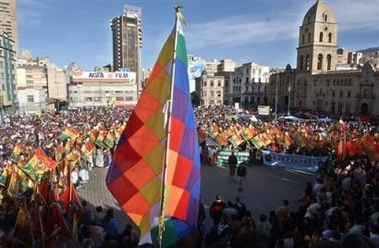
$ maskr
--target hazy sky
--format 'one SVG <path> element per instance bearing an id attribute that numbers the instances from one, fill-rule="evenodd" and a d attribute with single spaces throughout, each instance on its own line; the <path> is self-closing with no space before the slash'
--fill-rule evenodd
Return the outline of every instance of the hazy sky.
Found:
<path id="1" fill-rule="evenodd" d="M 288 63 L 295 67 L 299 27 L 307 11 L 317 1 L 313 0 L 189 0 L 185 1 L 157 0 L 132 0 L 128 1 L 112 0 L 17 0 L 18 10 L 20 50 L 30 50 L 34 57 L 48 57 L 50 61 L 62 67 L 74 61 L 82 69 L 91 70 L 97 66 L 102 66 L 112 62 L 112 50 L 110 20 L 122 14 L 124 4 L 134 5 L 142 8 L 143 37 L 142 64 L 143 68 L 151 68 L 154 63 L 163 44 L 173 27 L 175 18 L 173 7 L 176 3 L 183 6 L 183 13 L 189 26 L 184 27 L 188 53 L 209 60 L 233 59 L 237 66 L 250 62 L 257 62 L 272 67 L 284 68 Z M 338 46 L 353 51 L 365 48 L 379 46 L 379 0 L 324 0 L 334 11 L 338 25 Z"/>

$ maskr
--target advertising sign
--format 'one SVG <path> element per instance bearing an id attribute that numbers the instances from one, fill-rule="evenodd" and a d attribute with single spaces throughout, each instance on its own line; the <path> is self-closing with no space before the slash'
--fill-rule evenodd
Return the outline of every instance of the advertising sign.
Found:
<path id="1" fill-rule="evenodd" d="M 231 150 L 221 150 L 216 153 L 217 157 L 217 166 L 228 167 L 228 159 L 232 152 Z M 249 152 L 235 152 L 238 162 L 239 163 L 246 161 L 249 159 Z"/>
<path id="2" fill-rule="evenodd" d="M 117 72 L 107 72 L 87 71 L 81 71 L 81 73 L 75 73 L 73 76 L 73 80 L 79 80 L 84 79 L 88 80 L 92 79 L 96 80 L 100 80 L 105 79 L 103 80 L 125 81 L 128 83 L 132 84 L 136 83 L 136 73 L 134 72 L 121 71 Z"/>
<path id="3" fill-rule="evenodd" d="M 189 61 L 188 66 L 188 71 L 190 88 L 190 92 L 196 91 L 195 90 L 195 79 L 201 76 L 202 73 L 205 67 L 204 63 L 199 61 Z"/>
<path id="4" fill-rule="evenodd" d="M 301 170 L 309 172 L 316 172 L 319 168 L 320 164 L 322 164 L 326 162 L 328 158 L 327 156 L 308 156 L 293 154 L 289 154 L 277 153 L 269 151 L 262 151 L 263 155 L 263 162 L 265 165 L 272 166 L 284 167 L 288 168 Z"/>
<path id="5" fill-rule="evenodd" d="M 258 108 L 258 114 L 261 115 L 266 115 L 266 116 L 270 114 L 270 106 L 263 105 L 259 105 Z"/>

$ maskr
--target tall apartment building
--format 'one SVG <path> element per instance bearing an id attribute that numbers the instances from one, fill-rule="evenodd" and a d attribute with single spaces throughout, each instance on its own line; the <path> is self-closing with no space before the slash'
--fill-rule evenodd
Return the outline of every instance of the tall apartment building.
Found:
<path id="1" fill-rule="evenodd" d="M 16 112 L 18 102 L 16 92 L 16 73 L 15 69 L 16 59 L 14 51 L 12 47 L 14 43 L 6 34 L 0 34 L 0 95 L 0 114 L 7 113 L 12 113 Z"/>
<path id="2" fill-rule="evenodd" d="M 0 34 L 2 34 L 6 33 L 11 40 L 13 40 L 14 44 L 14 50 L 17 55 L 19 47 L 18 34 L 18 28 L 17 15 L 16 0 L 0 0 Z"/>
<path id="3" fill-rule="evenodd" d="M 132 72 L 135 72 L 137 76 L 137 82 L 140 89 L 142 79 L 141 70 L 141 60 L 142 38 L 142 20 L 141 22 L 142 9 L 139 7 L 128 5 L 124 5 L 124 13 L 120 16 L 113 18 L 111 22 L 111 26 L 113 39 L 113 65 L 115 71 L 121 71 L 127 69 Z"/>

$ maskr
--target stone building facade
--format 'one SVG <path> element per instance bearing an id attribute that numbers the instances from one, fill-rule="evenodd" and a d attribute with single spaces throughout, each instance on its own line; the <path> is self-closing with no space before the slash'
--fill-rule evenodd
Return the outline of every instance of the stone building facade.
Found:
<path id="1" fill-rule="evenodd" d="M 274 93 L 276 97 L 268 97 L 269 104 L 273 106 L 277 105 L 278 111 L 282 110 L 281 107 L 287 105 L 288 112 L 292 110 L 328 112 L 329 113 L 339 115 L 353 115 L 351 114 L 364 115 L 368 114 L 375 116 L 379 115 L 379 101 L 375 99 L 379 96 L 379 76 L 378 65 L 373 61 L 369 61 L 364 64 L 353 67 L 350 69 L 338 70 L 338 64 L 341 60 L 337 53 L 337 43 L 338 29 L 334 14 L 331 8 L 327 6 L 323 0 L 318 0 L 308 11 L 304 17 L 303 22 L 299 30 L 299 44 L 297 50 L 297 68 L 293 70 L 289 66 L 283 71 L 271 75 L 269 88 L 267 92 Z"/>

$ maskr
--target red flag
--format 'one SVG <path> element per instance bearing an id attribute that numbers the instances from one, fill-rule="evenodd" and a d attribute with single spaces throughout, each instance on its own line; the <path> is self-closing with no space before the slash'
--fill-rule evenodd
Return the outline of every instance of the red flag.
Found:
<path id="1" fill-rule="evenodd" d="M 48 240 L 52 239 L 54 240 L 56 236 L 63 236 L 69 238 L 73 238 L 73 235 L 70 229 L 63 216 L 61 208 L 59 204 L 58 203 L 54 203 L 50 206 L 48 218 L 45 227 L 46 235 Z"/>
<path id="2" fill-rule="evenodd" d="M 47 176 L 42 182 L 37 185 L 37 193 L 40 195 L 41 201 L 44 205 L 44 206 L 48 206 L 50 204 L 49 200 L 50 201 L 51 188 L 50 187 L 50 180 Z"/>

